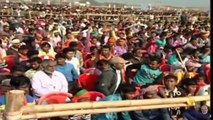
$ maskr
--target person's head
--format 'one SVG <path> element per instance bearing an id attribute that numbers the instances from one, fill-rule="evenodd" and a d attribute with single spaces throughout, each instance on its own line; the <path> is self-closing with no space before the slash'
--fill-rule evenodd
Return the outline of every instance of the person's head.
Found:
<path id="1" fill-rule="evenodd" d="M 122 46 L 126 45 L 126 41 L 124 39 L 120 39 L 117 41 L 117 45 Z"/>
<path id="2" fill-rule="evenodd" d="M 90 48 L 90 52 L 94 55 L 98 53 L 98 48 L 95 46 L 91 46 Z"/>
<path id="3" fill-rule="evenodd" d="M 24 94 L 29 94 L 30 90 L 31 82 L 30 84 L 30 79 L 27 77 L 23 75 L 19 75 L 21 76 L 13 76 L 10 81 L 10 83 L 12 90 L 22 90 L 26 93 Z"/>
<path id="4" fill-rule="evenodd" d="M 50 74 L 51 75 L 55 70 L 56 62 L 50 59 L 46 59 L 44 60 L 43 60 L 41 65 L 42 65 L 43 70 L 46 74 Z"/>
<path id="5" fill-rule="evenodd" d="M 41 66 L 42 60 L 40 57 L 35 57 L 29 60 L 32 70 L 33 69 L 34 70 L 39 70 Z"/>
<path id="6" fill-rule="evenodd" d="M 105 44 L 102 48 L 101 53 L 103 56 L 108 56 L 110 54 L 110 50 L 111 50 L 110 46 L 106 45 Z"/>
<path id="7" fill-rule="evenodd" d="M 96 68 L 102 71 L 109 68 L 110 67 L 110 63 L 106 60 L 99 60 L 98 62 L 97 60 L 96 67 Z"/>
<path id="8" fill-rule="evenodd" d="M 193 46 L 197 46 L 198 44 L 198 38 L 196 37 L 192 37 L 190 41 L 190 42 Z"/>
<path id="9" fill-rule="evenodd" d="M 110 38 L 107 43 L 107 45 L 112 46 L 114 46 L 116 42 L 113 38 Z"/>
<path id="10" fill-rule="evenodd" d="M 69 47 L 75 50 L 75 51 L 78 50 L 78 43 L 74 41 L 72 42 L 70 42 Z"/>
<path id="11" fill-rule="evenodd" d="M 143 97 L 145 99 L 151 99 L 159 97 L 158 96 L 157 91 L 157 87 L 152 85 L 146 85 L 148 86 L 144 86 L 142 87 Z"/>
<path id="12" fill-rule="evenodd" d="M 65 63 L 66 58 L 66 54 L 62 53 L 58 53 L 58 55 L 57 53 L 55 57 L 58 65 L 64 65 Z"/>
<path id="13" fill-rule="evenodd" d="M 162 40 L 166 38 L 166 33 L 164 32 L 163 31 L 160 35 L 160 39 Z"/>
<path id="14" fill-rule="evenodd" d="M 121 83 L 118 89 L 118 93 L 120 93 L 123 100 L 130 100 L 134 98 L 135 97 L 136 89 L 134 85 L 132 84 L 127 83 L 123 83 L 122 85 Z"/>
<path id="15" fill-rule="evenodd" d="M 13 39 L 11 42 L 13 48 L 18 49 L 20 47 L 21 43 L 22 42 L 18 39 Z"/>
<path id="16" fill-rule="evenodd" d="M 11 71 L 11 75 L 14 76 L 25 75 L 23 74 L 27 71 L 26 70 L 22 65 L 16 65 L 12 67 L 10 73 Z"/>
<path id="17" fill-rule="evenodd" d="M 174 50 L 176 54 L 176 50 L 180 53 L 184 52 L 183 51 L 183 46 L 181 45 L 177 45 L 179 46 L 175 46 L 173 49 L 173 52 Z"/>
<path id="18" fill-rule="evenodd" d="M 150 57 L 148 66 L 152 69 L 154 70 L 159 69 L 160 63 L 161 63 L 161 59 L 157 56 L 154 56 Z"/>
<path id="19" fill-rule="evenodd" d="M 8 25 L 4 25 L 3 28 L 3 29 L 5 32 L 9 32 L 9 30 L 10 30 Z"/>
<path id="20" fill-rule="evenodd" d="M 47 42 L 45 42 L 41 44 L 41 48 L 43 51 L 48 53 L 51 47 L 51 45 Z"/>
<path id="21" fill-rule="evenodd" d="M 195 76 L 195 78 L 197 83 L 201 82 L 205 82 L 207 78 L 205 74 L 199 74 Z"/>
<path id="22" fill-rule="evenodd" d="M 21 53 L 23 55 L 27 55 L 28 51 L 28 47 L 25 45 L 24 45 L 20 46 L 20 48 L 18 49 L 19 53 Z"/>
<path id="23" fill-rule="evenodd" d="M 60 32 L 56 30 L 57 31 L 53 31 L 55 37 L 58 37 L 60 34 Z"/>
<path id="24" fill-rule="evenodd" d="M 8 92 L 7 91 L 11 89 L 10 83 L 10 79 L 5 79 L 1 81 L 1 83 L 0 88 L 3 95 L 4 95 Z"/>
<path id="25" fill-rule="evenodd" d="M 133 53 L 134 57 L 141 58 L 142 58 L 143 54 L 143 50 L 141 48 L 138 48 L 134 49 L 132 53 Z"/>
<path id="26" fill-rule="evenodd" d="M 207 105 L 202 105 L 200 108 L 200 112 L 205 115 L 205 114 L 210 113 L 209 108 Z"/>
<path id="27" fill-rule="evenodd" d="M 164 81 L 165 87 L 169 90 L 174 90 L 177 84 L 177 77 L 174 75 L 170 74 L 164 77 Z"/>
<path id="28" fill-rule="evenodd" d="M 187 78 L 183 79 L 183 87 L 186 91 L 188 94 L 193 95 L 194 95 L 195 91 L 196 91 L 197 85 L 196 79 L 192 78 Z"/>
<path id="29" fill-rule="evenodd" d="M 74 102 L 86 102 L 90 101 L 90 96 L 89 92 L 85 89 L 81 89 L 83 90 L 78 91 L 75 95 L 72 100 Z"/>
<path id="30" fill-rule="evenodd" d="M 191 53 L 192 56 L 196 58 L 199 57 L 200 52 L 199 51 L 198 49 L 193 49 Z"/>
<path id="31" fill-rule="evenodd" d="M 112 64 L 115 68 L 119 70 L 123 69 L 125 65 L 128 61 L 127 61 L 120 57 L 114 57 L 109 60 L 110 64 Z"/>
<path id="32" fill-rule="evenodd" d="M 96 44 L 97 42 L 97 38 L 95 37 L 94 36 L 91 40 L 92 45 L 93 44 Z"/>
<path id="33" fill-rule="evenodd" d="M 29 50 L 27 53 L 27 57 L 30 59 L 37 57 L 38 57 L 39 52 L 36 50 Z"/>
<path id="34" fill-rule="evenodd" d="M 73 58 L 75 54 L 75 50 L 71 48 L 65 48 L 63 51 L 63 52 L 66 56 L 67 59 L 72 59 Z"/>

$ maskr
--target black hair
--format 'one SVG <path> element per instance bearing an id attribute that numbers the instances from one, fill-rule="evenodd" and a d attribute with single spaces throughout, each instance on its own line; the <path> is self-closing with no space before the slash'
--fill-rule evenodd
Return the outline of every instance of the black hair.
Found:
<path id="1" fill-rule="evenodd" d="M 24 71 L 26 71 L 25 67 L 21 66 L 23 65 L 17 64 L 19 65 L 15 65 L 11 68 L 10 72 L 12 73 L 16 71 L 26 72 Z"/>
<path id="2" fill-rule="evenodd" d="M 69 52 L 75 52 L 75 50 L 71 48 L 65 48 L 64 50 L 63 48 L 63 53 L 67 54 Z"/>
<path id="3" fill-rule="evenodd" d="M 26 85 L 26 84 L 30 86 L 31 85 L 30 80 L 29 78 L 23 75 L 19 75 L 21 76 L 12 76 L 10 81 L 10 85 L 13 87 L 18 88 L 21 86 Z"/>
<path id="4" fill-rule="evenodd" d="M 28 47 L 25 45 L 21 45 L 23 46 L 19 46 L 21 47 L 17 50 L 19 51 L 24 50 L 28 50 Z"/>
<path id="5" fill-rule="evenodd" d="M 102 45 L 102 50 L 104 49 L 108 49 L 111 50 L 111 47 L 108 45 L 104 45 L 103 47 Z"/>
<path id="6" fill-rule="evenodd" d="M 95 46 L 91 46 L 90 49 L 90 51 L 92 51 L 96 49 L 99 49 Z"/>
<path id="7" fill-rule="evenodd" d="M 189 86 L 190 85 L 197 85 L 196 79 L 194 78 L 186 78 L 182 80 L 183 85 Z"/>
<path id="8" fill-rule="evenodd" d="M 121 57 L 125 60 L 130 60 L 132 57 L 133 59 L 133 57 L 132 53 L 124 53 L 124 55 L 123 53 Z"/>
<path id="9" fill-rule="evenodd" d="M 35 62 L 40 63 L 38 64 L 42 63 L 42 59 L 40 57 L 36 57 L 29 60 L 30 63 Z"/>
<path id="10" fill-rule="evenodd" d="M 196 54 L 194 53 L 201 51 L 198 49 L 192 49 L 190 52 L 191 55 Z"/>
<path id="11" fill-rule="evenodd" d="M 64 58 L 65 59 L 66 58 L 66 54 L 62 53 L 57 53 L 55 56 L 56 59 L 60 58 Z"/>
<path id="12" fill-rule="evenodd" d="M 96 66 L 101 66 L 105 64 L 109 64 L 108 65 L 110 64 L 109 61 L 105 60 L 99 60 L 96 62 Z"/>
<path id="13" fill-rule="evenodd" d="M 164 77 L 164 80 L 173 79 L 176 81 L 178 80 L 176 76 L 171 74 L 167 75 Z"/>
<path id="14" fill-rule="evenodd" d="M 157 61 L 158 64 L 162 63 L 161 62 L 161 58 L 158 56 L 150 56 L 149 60 L 150 62 L 155 61 Z"/>
<path id="15" fill-rule="evenodd" d="M 34 55 L 38 55 L 40 53 L 36 50 L 29 50 L 27 53 L 27 57 L 29 58 Z"/>
<path id="16" fill-rule="evenodd" d="M 134 54 L 139 50 L 141 50 L 141 48 L 134 48 L 132 52 Z"/>
<path id="17" fill-rule="evenodd" d="M 206 81 L 207 77 L 205 74 L 201 73 L 200 73 L 198 74 L 194 77 L 196 80 L 201 77 L 205 79 Z"/>
<path id="18" fill-rule="evenodd" d="M 47 46 L 51 48 L 51 45 L 47 42 L 45 42 L 41 44 L 41 48 L 42 48 L 47 45 Z"/>
<path id="19" fill-rule="evenodd" d="M 77 47 L 78 45 L 78 43 L 74 41 L 72 42 L 70 42 L 69 47 L 73 48 L 71 47 Z"/>
<path id="20" fill-rule="evenodd" d="M 136 90 L 135 85 L 128 83 L 122 83 L 124 84 L 120 84 L 120 86 L 118 88 L 118 92 L 121 93 L 122 92 L 123 93 L 136 92 Z"/>

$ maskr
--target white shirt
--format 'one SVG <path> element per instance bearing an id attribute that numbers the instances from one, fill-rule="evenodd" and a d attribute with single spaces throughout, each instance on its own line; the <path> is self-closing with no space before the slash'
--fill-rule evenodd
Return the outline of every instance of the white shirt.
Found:
<path id="1" fill-rule="evenodd" d="M 74 57 L 70 60 L 66 59 L 66 62 L 72 64 L 76 70 L 79 76 L 80 74 L 80 61 L 75 57 Z"/>
<path id="2" fill-rule="evenodd" d="M 68 84 L 66 79 L 64 75 L 61 73 L 57 71 L 54 71 L 52 75 L 52 77 L 50 77 L 45 73 L 43 71 L 39 71 L 37 72 L 32 76 L 32 80 L 31 81 L 32 87 L 34 94 L 36 97 L 40 97 L 49 93 L 54 92 L 68 92 Z"/>
<path id="3" fill-rule="evenodd" d="M 118 88 L 121 82 L 121 71 L 120 70 L 116 70 L 117 78 L 117 80 L 115 92 L 116 92 L 116 91 Z"/>

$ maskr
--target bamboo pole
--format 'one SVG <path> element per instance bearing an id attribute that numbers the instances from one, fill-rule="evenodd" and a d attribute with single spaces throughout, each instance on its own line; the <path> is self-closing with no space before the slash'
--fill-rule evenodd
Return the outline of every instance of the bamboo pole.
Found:
<path id="1" fill-rule="evenodd" d="M 208 94 L 207 96 L 203 96 L 187 97 L 174 98 L 156 99 L 136 100 L 132 100 L 116 101 L 105 101 L 93 102 L 75 103 L 59 104 L 43 105 L 29 106 L 25 106 L 22 108 L 22 112 L 25 113 L 30 113 L 39 111 L 42 112 L 57 111 L 68 110 L 85 109 L 89 109 L 113 107 L 120 107 L 137 106 L 146 106 L 160 104 L 168 104 L 185 103 L 192 99 L 196 102 L 202 101 L 206 101 L 210 100 L 210 96 Z"/>
<path id="2" fill-rule="evenodd" d="M 187 74 L 188 72 L 188 71 L 184 63 L 183 62 L 182 58 L 178 50 L 176 48 L 176 51 L 180 60 L 180 61 L 182 64 L 183 66 L 184 64 L 184 69 Z"/>
<path id="3" fill-rule="evenodd" d="M 185 104 L 181 103 L 183 104 L 175 104 L 159 105 L 142 106 L 125 107 L 115 108 L 107 108 L 97 109 L 81 110 L 75 110 L 65 111 L 49 112 L 36 113 L 36 112 L 31 114 L 23 115 L 22 115 L 21 119 L 30 119 L 35 118 L 33 119 L 37 118 L 35 119 L 42 118 L 46 118 L 60 116 L 79 115 L 84 114 L 96 114 L 105 113 L 116 112 L 133 111 L 139 110 L 154 109 L 164 108 L 177 107 L 185 107 L 189 105 Z"/>
<path id="4" fill-rule="evenodd" d="M 5 113 L 4 115 L 6 120 L 20 120 L 22 114 L 21 109 L 24 105 L 24 91 L 18 90 L 13 90 L 8 92 L 6 97 L 9 99 L 6 99 L 6 108 Z"/>

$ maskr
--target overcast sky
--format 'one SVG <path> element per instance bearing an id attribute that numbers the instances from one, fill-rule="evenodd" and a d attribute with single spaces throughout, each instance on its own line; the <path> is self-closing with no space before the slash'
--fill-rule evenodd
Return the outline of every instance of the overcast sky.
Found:
<path id="1" fill-rule="evenodd" d="M 148 5 L 149 3 L 153 5 L 170 5 L 180 7 L 197 7 L 210 9 L 210 0 L 97 0 L 95 1 L 102 2 L 112 2 L 117 1 L 115 2 L 130 4 L 139 5 L 144 7 Z M 73 1 L 77 1 L 79 0 L 75 0 Z"/>

